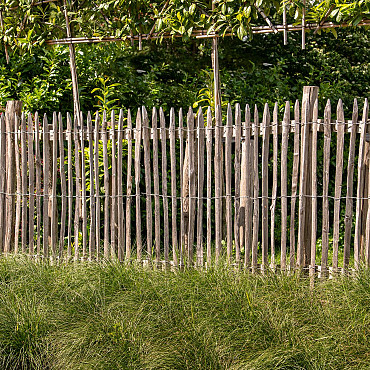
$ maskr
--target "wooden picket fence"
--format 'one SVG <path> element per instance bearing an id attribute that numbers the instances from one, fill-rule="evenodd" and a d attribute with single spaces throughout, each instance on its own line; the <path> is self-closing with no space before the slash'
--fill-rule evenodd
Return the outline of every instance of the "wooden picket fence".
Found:
<path id="1" fill-rule="evenodd" d="M 171 109 L 167 117 L 162 109 L 153 110 L 150 118 L 145 107 L 138 110 L 134 121 L 130 111 L 108 117 L 104 114 L 75 118 L 54 114 L 51 121 L 37 114 L 16 116 L 0 115 L 0 245 L 2 254 L 22 253 L 39 258 L 86 260 L 117 259 L 121 261 L 137 260 L 164 266 L 207 266 L 224 261 L 254 270 L 271 268 L 285 270 L 310 267 L 310 271 L 339 271 L 369 263 L 370 241 L 370 208 L 368 204 L 369 165 L 369 146 L 367 134 L 369 105 L 366 99 L 360 119 L 355 100 L 351 120 L 345 120 L 342 101 L 338 101 L 336 117 L 333 121 L 330 101 L 326 105 L 323 119 L 318 119 L 317 89 L 308 87 L 304 91 L 302 102 L 273 108 L 272 119 L 267 103 L 261 116 L 257 108 L 235 106 L 234 112 L 229 105 L 225 117 L 220 110 L 194 113 L 190 107 L 186 116 Z"/>

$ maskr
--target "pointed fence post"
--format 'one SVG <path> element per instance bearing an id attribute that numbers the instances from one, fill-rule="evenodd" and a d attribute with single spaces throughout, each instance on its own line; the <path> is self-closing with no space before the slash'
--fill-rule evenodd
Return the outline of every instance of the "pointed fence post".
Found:
<path id="1" fill-rule="evenodd" d="M 8 101 L 6 106 L 5 117 L 5 194 L 5 202 L 3 210 L 3 217 L 0 221 L 3 223 L 2 227 L 4 231 L 3 241 L 2 245 L 3 245 L 2 251 L 6 254 L 10 252 L 14 237 L 14 226 L 15 188 L 15 176 L 16 172 L 15 163 L 15 150 L 14 139 L 16 128 L 16 116 L 20 117 L 23 103 L 20 101 Z"/>
<path id="2" fill-rule="evenodd" d="M 310 160 L 312 153 L 312 124 L 315 100 L 318 98 L 319 87 L 315 86 L 304 86 L 303 91 L 301 118 L 302 127 L 301 136 L 301 158 L 300 171 L 299 202 L 299 222 L 298 237 L 297 260 L 297 267 L 302 267 L 310 265 L 311 247 L 311 237 L 316 237 L 311 235 L 312 210 L 312 201 L 310 197 L 312 196 L 311 171 L 311 165 Z"/>

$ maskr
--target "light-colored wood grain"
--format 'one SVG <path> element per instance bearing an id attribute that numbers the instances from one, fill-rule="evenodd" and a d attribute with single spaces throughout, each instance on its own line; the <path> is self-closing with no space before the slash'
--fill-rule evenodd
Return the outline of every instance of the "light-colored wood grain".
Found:
<path id="1" fill-rule="evenodd" d="M 370 266 L 370 207 L 368 206 L 366 218 L 366 235 L 364 255 L 365 259 L 365 266 L 368 267 Z M 368 100 L 366 99 L 364 103 L 364 107 L 362 120 L 365 122 L 368 122 L 368 117 L 369 111 Z M 363 214 L 363 217 L 365 217 L 365 214 Z"/>
<path id="2" fill-rule="evenodd" d="M 295 265 L 296 242 L 295 235 L 295 222 L 296 210 L 297 192 L 299 171 L 300 145 L 300 113 L 299 101 L 297 100 L 294 107 L 294 118 L 295 122 L 294 127 L 294 147 L 292 177 L 291 201 L 290 220 L 290 269 L 294 269 Z"/>
<path id="3" fill-rule="evenodd" d="M 58 124 L 59 128 L 58 132 L 59 148 L 59 154 L 60 160 L 59 165 L 60 175 L 61 197 L 61 219 L 59 239 L 59 249 L 58 254 L 60 259 L 62 259 L 64 254 L 65 232 L 66 225 L 67 205 L 67 187 L 65 165 L 65 155 L 64 136 L 62 116 L 59 112 L 58 119 Z"/>
<path id="4" fill-rule="evenodd" d="M 115 112 L 113 109 L 111 113 L 110 128 L 111 157 L 111 174 L 110 183 L 111 187 L 110 196 L 110 231 L 111 235 L 110 250 L 110 256 L 113 260 L 117 258 L 117 167 L 116 154 L 117 150 L 116 133 L 116 128 L 115 130 L 116 123 L 115 116 Z"/>
<path id="5" fill-rule="evenodd" d="M 49 190 L 51 181 L 50 180 L 50 136 L 47 118 L 44 114 L 43 125 L 43 187 L 43 255 L 46 259 L 49 255 L 49 246 L 50 226 L 49 203 Z"/>
<path id="6" fill-rule="evenodd" d="M 204 187 L 204 156 L 205 142 L 204 144 L 205 136 L 205 129 L 203 112 L 200 106 L 198 111 L 197 118 L 197 134 L 198 138 L 197 143 L 197 162 L 197 166 L 198 182 L 197 187 L 198 191 L 197 212 L 197 244 L 196 259 L 196 263 L 198 267 L 202 267 L 204 262 L 203 259 L 203 211 L 204 199 L 203 195 Z"/>
<path id="7" fill-rule="evenodd" d="M 240 248 L 244 243 L 240 243 L 240 188 L 241 166 L 241 132 L 242 128 L 241 123 L 241 112 L 240 105 L 236 103 L 235 110 L 235 143 L 234 170 L 235 188 L 234 192 L 235 196 L 234 209 L 234 230 L 235 252 L 235 262 L 239 265 L 241 261 Z"/>
<path id="8" fill-rule="evenodd" d="M 36 178 L 36 232 L 37 236 L 36 247 L 36 256 L 38 259 L 40 255 L 41 243 L 41 222 L 42 214 L 41 201 L 42 197 L 41 190 L 42 168 L 41 161 L 40 140 L 39 121 L 39 116 L 36 112 L 34 116 L 35 138 L 35 162 L 36 172 L 35 170 Z"/>
<path id="9" fill-rule="evenodd" d="M 81 206 L 82 228 L 82 259 L 85 260 L 87 259 L 87 208 L 86 185 L 86 167 L 85 163 L 86 159 L 85 150 L 85 132 L 86 128 L 83 123 L 83 117 L 81 112 L 80 117 L 81 127 L 79 131 L 80 136 L 80 140 L 81 172 Z"/>
<path id="10" fill-rule="evenodd" d="M 101 216 L 100 183 L 100 175 L 99 158 L 100 136 L 99 132 L 100 130 L 100 118 L 98 110 L 95 115 L 94 140 L 94 164 L 95 186 L 95 200 L 96 204 L 95 229 L 96 234 L 95 235 L 96 246 L 95 249 L 96 256 L 96 260 L 99 261 L 100 256 L 101 240 Z"/>
<path id="11" fill-rule="evenodd" d="M 29 233 L 28 231 L 29 237 L 29 252 L 30 256 L 34 256 L 34 224 L 35 218 L 34 220 L 35 214 L 35 178 L 34 145 L 34 126 L 33 119 L 30 113 L 28 116 L 28 133 L 27 137 L 28 141 L 28 162 L 29 190 L 28 188 L 29 194 Z"/>
<path id="12" fill-rule="evenodd" d="M 243 213 L 244 214 L 241 218 L 241 222 L 240 229 L 244 230 L 240 234 L 240 243 L 244 243 L 245 248 L 244 265 L 246 269 L 250 269 L 251 259 L 251 252 L 253 236 L 252 219 L 254 218 L 253 213 L 254 183 L 255 179 L 254 166 L 255 164 L 253 155 L 254 145 L 251 141 L 252 130 L 251 121 L 251 114 L 249 105 L 247 104 L 245 108 L 245 119 L 244 123 L 245 133 L 245 140 L 243 144 L 241 180 L 240 190 L 241 188 L 241 201 Z"/>
<path id="13" fill-rule="evenodd" d="M 6 144 L 5 127 L 5 116 L 0 114 L 0 253 L 2 253 L 4 245 L 3 241 L 4 239 L 5 223 L 4 219 L 5 207 L 5 193 L 6 175 L 5 148 Z"/>
<path id="14" fill-rule="evenodd" d="M 216 265 L 221 257 L 222 223 L 222 179 L 222 155 L 221 157 L 222 149 L 222 132 L 223 128 L 222 123 L 221 108 L 217 105 L 215 116 L 215 150 L 214 161 L 215 169 L 214 167 L 215 183 L 215 259 Z"/>
<path id="15" fill-rule="evenodd" d="M 55 261 L 57 254 L 57 229 L 58 225 L 57 212 L 57 181 L 58 161 L 57 163 L 58 157 L 58 142 L 56 134 L 58 131 L 58 125 L 57 116 L 55 112 L 53 115 L 53 120 L 52 124 L 53 130 L 52 159 L 52 174 L 51 197 L 51 241 L 52 257 Z"/>
<path id="16" fill-rule="evenodd" d="M 127 119 L 127 125 L 126 129 L 127 133 L 127 177 L 126 200 L 126 252 L 125 257 L 128 262 L 131 258 L 132 243 L 131 230 L 131 207 L 132 201 L 131 197 L 132 193 L 132 134 L 133 136 L 132 127 L 132 121 L 131 112 L 132 111 L 128 110 Z"/>
<path id="17" fill-rule="evenodd" d="M 16 214 L 15 216 L 14 249 L 14 253 L 17 254 L 19 253 L 19 237 L 21 220 L 21 216 L 22 198 L 21 200 L 22 188 L 21 166 L 20 157 L 20 135 L 18 118 L 16 118 L 16 127 L 14 139 L 15 153 L 16 178 L 17 183 L 16 188 L 17 193 L 15 210 Z"/>
<path id="18" fill-rule="evenodd" d="M 212 137 L 212 112 L 210 107 L 208 107 L 207 112 L 206 142 L 207 168 L 207 219 L 206 223 L 207 227 L 207 268 L 211 267 L 212 259 L 212 198 L 211 200 L 212 194 L 212 146 L 213 142 Z"/>
<path id="19" fill-rule="evenodd" d="M 262 250 L 262 271 L 268 267 L 268 227 L 269 229 L 268 220 L 268 210 L 269 206 L 268 195 L 268 173 L 269 151 L 269 145 L 271 128 L 270 123 L 270 113 L 269 108 L 266 102 L 264 109 L 262 125 L 262 131 L 263 129 L 262 138 L 262 226 L 262 244 L 261 242 Z"/>
<path id="20" fill-rule="evenodd" d="M 169 265 L 169 227 L 170 229 L 169 220 L 168 202 L 167 185 L 167 156 L 166 133 L 166 123 L 164 113 L 162 108 L 160 108 L 160 132 L 161 144 L 162 166 L 162 191 L 163 199 L 164 233 L 163 232 L 164 238 L 164 259 L 167 268 Z M 156 258 L 159 263 L 160 256 L 160 244 L 156 249 Z M 158 191 L 159 194 L 159 188 Z"/>
<path id="21" fill-rule="evenodd" d="M 107 120 L 106 114 L 104 111 L 103 117 L 101 135 L 102 135 L 103 155 L 103 160 L 104 182 L 104 248 L 104 258 L 108 259 L 110 255 L 110 242 L 109 238 L 110 234 L 109 224 L 110 216 L 110 178 L 109 173 L 108 150 L 108 143 Z"/>
<path id="22" fill-rule="evenodd" d="M 312 207 L 311 212 L 312 212 L 311 233 L 312 233 L 311 240 L 311 249 L 310 258 L 311 256 L 310 265 L 310 275 L 314 276 L 315 272 L 316 260 L 316 248 L 317 226 L 317 130 L 318 108 L 318 99 L 315 100 L 313 111 L 312 127 L 311 160 L 311 184 L 312 196 L 311 203 Z"/>
<path id="23" fill-rule="evenodd" d="M 143 129 L 142 127 L 143 135 L 144 163 L 145 175 L 146 202 L 146 235 L 147 257 L 150 262 L 152 258 L 152 249 L 153 245 L 152 234 L 152 229 L 153 219 L 152 210 L 151 171 L 150 146 L 150 133 L 149 120 L 146 108 L 142 106 Z"/>
<path id="24" fill-rule="evenodd" d="M 136 227 L 136 234 L 137 256 L 137 260 L 141 261 L 142 257 L 142 253 L 141 216 L 141 208 L 140 201 L 141 193 L 140 189 L 141 167 L 140 163 L 141 159 L 141 148 L 142 126 L 142 122 L 141 109 L 139 109 L 136 117 L 135 138 L 135 157 L 134 161 L 135 167 L 135 187 L 136 191 L 135 195 Z"/>
<path id="25" fill-rule="evenodd" d="M 278 123 L 279 125 L 278 116 L 278 103 L 276 102 L 274 106 L 273 116 L 272 131 L 273 151 L 273 155 L 272 159 L 273 163 L 272 189 L 271 196 L 272 197 L 270 209 L 271 213 L 271 228 L 270 226 L 271 231 L 270 235 L 271 245 L 271 267 L 274 268 L 276 267 L 275 244 L 275 218 L 277 199 L 278 175 Z"/>
<path id="26" fill-rule="evenodd" d="M 335 189 L 334 209 L 333 232 L 333 259 L 332 263 L 333 271 L 337 273 L 338 267 L 338 253 L 339 243 L 340 221 L 340 205 L 342 185 L 343 163 L 344 141 L 344 116 L 343 103 L 341 98 L 338 103 L 337 110 L 337 139 L 336 162 Z"/>
<path id="27" fill-rule="evenodd" d="M 309 129 L 309 121 L 308 117 L 309 113 L 309 105 L 302 102 L 302 113 L 301 148 L 300 165 L 299 188 L 299 199 L 298 222 L 298 234 L 297 257 L 296 266 L 300 268 L 304 266 L 305 246 L 306 212 L 311 212 L 306 206 L 307 195 L 308 167 L 308 162 L 309 140 L 310 136 Z"/>
<path id="28" fill-rule="evenodd" d="M 259 232 L 259 168 L 258 164 L 259 152 L 259 145 L 258 141 L 259 131 L 260 130 L 258 112 L 257 106 L 255 106 L 254 115 L 254 125 L 253 148 L 253 199 L 253 228 L 252 251 L 252 272 L 256 271 L 257 268 Z"/>
<path id="29" fill-rule="evenodd" d="M 5 225 L 4 246 L 3 251 L 6 256 L 11 251 L 14 240 L 14 222 L 15 194 L 15 179 L 16 173 L 14 155 L 14 136 L 16 121 L 16 117 L 21 117 L 22 105 L 22 101 L 8 101 L 6 105 L 5 114 L 5 121 L 6 141 L 5 158 L 6 180 L 5 209 L 4 221 Z"/>
<path id="30" fill-rule="evenodd" d="M 160 214 L 160 178 L 159 171 L 158 152 L 158 148 L 157 111 L 155 107 L 153 107 L 152 115 L 153 143 L 153 172 L 154 194 L 154 214 L 155 246 L 156 263 L 159 264 L 160 260 L 161 233 Z M 161 126 L 161 141 L 163 136 L 162 129 L 162 118 L 164 121 L 164 116 L 162 108 L 160 112 Z M 163 229 L 164 233 L 166 228 L 168 232 L 169 225 L 164 222 Z M 162 191 L 164 186 L 163 177 L 163 173 L 162 176 Z M 163 203 L 165 197 L 163 194 Z M 167 187 L 167 181 L 165 181 L 166 185 Z M 163 140 L 166 140 L 165 136 Z M 166 152 L 163 154 L 166 155 Z M 167 216 L 168 218 L 168 211 Z"/>
<path id="31" fill-rule="evenodd" d="M 328 100 L 325 108 L 324 115 L 324 140 L 323 163 L 323 202 L 322 206 L 323 211 L 322 230 L 322 246 L 321 269 L 321 273 L 326 275 L 327 269 L 328 258 L 329 242 L 329 197 L 328 199 L 329 184 L 330 176 L 329 178 L 330 158 L 331 128 L 330 122 L 331 120 L 331 105 L 330 100 Z"/>
<path id="32" fill-rule="evenodd" d="M 87 119 L 87 128 L 88 150 L 88 160 L 89 184 L 89 200 L 90 204 L 89 211 L 89 244 L 88 242 L 89 248 L 89 261 L 93 260 L 95 254 L 96 244 L 96 229 L 95 231 L 96 224 L 95 219 L 96 215 L 94 189 L 94 179 L 95 175 L 94 160 L 93 135 L 92 119 L 90 111 L 88 112 Z"/>
<path id="33" fill-rule="evenodd" d="M 313 110 L 315 102 L 318 97 L 319 88 L 316 86 L 303 86 L 302 109 L 302 120 L 305 131 L 303 131 L 303 137 L 305 137 L 302 148 L 305 152 L 305 156 L 303 160 L 304 168 L 304 173 L 301 172 L 303 182 L 303 186 L 302 190 L 304 207 L 303 212 L 301 215 L 302 226 L 304 224 L 303 233 L 298 236 L 299 244 L 298 252 L 300 253 L 299 258 L 302 267 L 309 267 L 311 251 L 311 241 L 312 237 L 311 233 L 312 215 L 312 204 L 311 173 L 312 175 L 311 167 L 311 163 L 310 159 L 312 155 L 312 126 Z"/>
<path id="34" fill-rule="evenodd" d="M 288 176 L 287 172 L 288 154 L 288 149 L 290 126 L 290 102 L 286 101 L 285 105 L 284 116 L 282 124 L 282 133 L 281 156 L 281 221 L 281 270 L 285 271 L 287 266 L 287 262 L 286 258 L 287 254 L 287 231 L 288 215 L 287 182 Z"/>
<path id="35" fill-rule="evenodd" d="M 27 158 L 28 160 L 27 151 L 27 123 L 26 118 L 24 113 L 22 113 L 21 120 L 21 129 L 20 133 L 21 143 L 21 162 L 22 184 L 22 214 L 21 233 L 21 237 L 22 253 L 26 253 L 27 248 L 27 244 L 28 216 L 28 195 L 27 197 L 28 189 L 28 169 Z"/>
<path id="36" fill-rule="evenodd" d="M 349 152 L 348 157 L 347 174 L 346 197 L 345 220 L 344 218 L 345 226 L 344 244 L 343 257 L 343 268 L 346 269 L 348 268 L 349 264 L 351 245 L 352 224 L 353 216 L 353 181 L 354 177 L 355 157 L 356 141 L 358 129 L 358 106 L 357 99 L 354 99 L 352 118 L 352 124 L 350 136 Z"/>
<path id="37" fill-rule="evenodd" d="M 195 221 L 196 203 L 195 199 L 196 195 L 196 181 L 195 166 L 196 156 L 194 124 L 195 117 L 191 107 L 190 106 L 187 116 L 188 140 L 188 173 L 189 189 L 188 196 L 189 200 L 188 213 L 188 251 L 187 249 L 188 266 L 193 266 L 193 247 L 194 241 Z"/>
<path id="38" fill-rule="evenodd" d="M 73 211 L 73 174 L 72 170 L 73 166 L 72 159 L 73 141 L 72 122 L 71 117 L 69 113 L 67 113 L 67 130 L 66 134 L 67 142 L 67 165 L 68 187 L 68 215 L 67 238 L 67 261 L 72 257 L 72 231 L 73 223 L 72 219 Z"/>
<path id="39" fill-rule="evenodd" d="M 359 268 L 360 264 L 360 255 L 361 235 L 362 211 L 363 199 L 362 201 L 363 191 L 364 177 L 365 173 L 364 172 L 365 168 L 364 163 L 364 155 L 366 139 L 366 133 L 368 129 L 367 123 L 364 119 L 367 103 L 367 98 L 364 103 L 363 114 L 363 118 L 360 123 L 359 127 L 361 132 L 360 137 L 358 157 L 357 188 L 356 213 L 355 227 L 354 248 L 354 257 L 355 269 Z"/>
<path id="40" fill-rule="evenodd" d="M 232 166 L 231 159 L 231 142 L 233 127 L 233 120 L 231 106 L 232 105 L 228 104 L 227 112 L 226 125 L 225 153 L 225 173 L 226 195 L 226 223 L 227 233 L 226 237 L 227 254 L 227 260 L 229 264 L 231 262 L 232 250 L 232 209 L 231 186 L 232 181 L 231 177 L 232 173 L 231 166 Z"/>
<path id="41" fill-rule="evenodd" d="M 124 229 L 124 225 L 125 223 L 124 218 L 124 210 L 123 187 L 123 111 L 121 108 L 119 115 L 118 123 L 117 140 L 117 221 L 118 237 L 117 241 L 118 257 L 119 262 L 124 260 L 125 250 L 124 239 L 125 241 Z"/>
<path id="42" fill-rule="evenodd" d="M 183 174 L 184 156 L 184 143 L 183 139 L 184 135 L 183 118 L 183 112 L 181 107 L 179 113 L 179 138 L 180 160 L 180 193 L 181 197 L 180 202 L 180 268 L 183 268 L 184 264 L 185 244 L 185 239 L 184 241 L 185 236 L 184 215 L 184 200 L 182 196 L 184 189 L 184 178 Z"/>
<path id="43" fill-rule="evenodd" d="M 74 260 L 78 261 L 80 257 L 80 227 L 81 205 L 81 165 L 80 146 L 79 129 L 78 124 L 77 117 L 75 117 L 74 124 L 74 132 L 73 130 L 74 137 L 75 163 L 75 195 L 74 226 Z"/>
<path id="44" fill-rule="evenodd" d="M 176 136 L 175 127 L 176 129 L 175 120 L 175 112 L 174 108 L 171 108 L 170 113 L 170 126 L 169 130 L 170 146 L 170 156 L 171 178 L 171 192 L 172 218 L 171 223 L 172 237 L 173 259 L 173 263 L 175 267 L 178 267 L 179 259 L 178 236 L 177 225 L 177 193 L 176 160 Z"/>

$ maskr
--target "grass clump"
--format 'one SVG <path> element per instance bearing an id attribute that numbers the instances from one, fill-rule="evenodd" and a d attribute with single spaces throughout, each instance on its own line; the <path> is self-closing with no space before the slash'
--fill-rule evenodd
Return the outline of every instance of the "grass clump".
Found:
<path id="1" fill-rule="evenodd" d="M 0 367 L 6 369 L 337 369 L 362 369 L 370 367 L 370 271 L 361 271 L 354 277 L 338 277 L 334 279 L 317 281 L 312 292 L 306 277 L 278 275 L 257 276 L 220 268 L 205 272 L 193 270 L 177 273 L 157 271 L 114 263 L 66 265 L 52 266 L 48 264 L 8 258 L 0 260 Z"/>

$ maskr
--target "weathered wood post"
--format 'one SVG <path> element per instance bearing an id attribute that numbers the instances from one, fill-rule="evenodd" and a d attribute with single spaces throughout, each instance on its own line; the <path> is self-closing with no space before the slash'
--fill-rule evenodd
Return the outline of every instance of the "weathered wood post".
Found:
<path id="1" fill-rule="evenodd" d="M 311 237 L 316 237 L 311 235 L 312 211 L 312 201 L 310 197 L 312 196 L 311 173 L 311 164 L 312 146 L 311 148 L 312 140 L 312 123 L 315 101 L 317 100 L 319 88 L 316 86 L 304 86 L 303 91 L 301 117 L 302 128 L 301 133 L 301 154 L 300 171 L 299 194 L 299 222 L 298 237 L 297 260 L 297 267 L 302 267 L 310 265 L 311 247 Z"/>
<path id="2" fill-rule="evenodd" d="M 4 178 L 5 182 L 5 203 L 3 206 L 3 218 L 0 220 L 3 224 L 3 231 L 4 233 L 3 238 L 2 251 L 6 254 L 10 252 L 12 243 L 14 239 L 14 229 L 13 227 L 15 199 L 15 176 L 16 172 L 15 163 L 15 158 L 14 133 L 16 129 L 16 115 L 21 116 L 22 105 L 22 101 L 8 101 L 6 106 L 5 117 L 5 174 Z"/>

